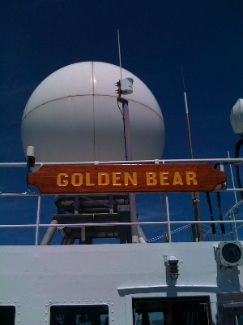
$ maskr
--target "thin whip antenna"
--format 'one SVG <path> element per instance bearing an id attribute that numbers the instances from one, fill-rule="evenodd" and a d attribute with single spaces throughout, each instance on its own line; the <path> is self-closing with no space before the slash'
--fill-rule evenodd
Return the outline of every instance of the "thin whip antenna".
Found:
<path id="1" fill-rule="evenodd" d="M 118 44 L 119 58 L 120 72 L 120 80 L 122 80 L 122 68 L 121 55 L 120 44 L 119 29 L 117 29 Z"/>
<path id="2" fill-rule="evenodd" d="M 230 170 L 232 183 L 234 190 L 235 188 L 234 178 L 233 175 L 232 166 L 230 163 L 229 167 L 230 165 Z M 234 191 L 235 203 L 236 205 L 238 203 L 236 191 Z M 230 158 L 230 154 L 228 150 L 227 153 L 229 160 Z"/>
<path id="3" fill-rule="evenodd" d="M 193 153 L 192 144 L 192 140 L 190 126 L 189 114 L 187 100 L 187 93 L 186 93 L 184 77 L 182 65 L 181 68 L 183 84 L 184 94 L 184 99 L 186 114 L 187 123 L 188 129 L 188 133 L 190 149 L 191 159 L 193 159 Z"/>
<path id="4" fill-rule="evenodd" d="M 181 65 L 182 76 L 184 92 L 184 99 L 186 114 L 188 130 L 188 134 L 189 140 L 190 149 L 191 159 L 193 159 L 192 139 L 191 135 L 190 124 L 188 107 L 187 100 L 187 96 L 186 92 L 185 85 L 183 70 L 182 66 Z M 193 192 L 192 194 L 192 198 L 194 213 L 194 217 L 196 221 L 200 221 L 200 217 L 199 204 L 200 201 L 198 192 Z M 196 230 L 196 240 L 201 241 L 203 240 L 202 231 L 202 226 L 200 223 L 195 226 Z"/>

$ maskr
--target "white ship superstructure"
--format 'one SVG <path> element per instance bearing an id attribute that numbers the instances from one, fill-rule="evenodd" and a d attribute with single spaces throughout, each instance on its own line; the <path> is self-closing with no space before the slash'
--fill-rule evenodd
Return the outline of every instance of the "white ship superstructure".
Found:
<path id="1" fill-rule="evenodd" d="M 114 89 L 110 90 L 119 79 L 120 71 L 118 67 L 98 62 L 86 62 L 64 68 L 49 76 L 33 93 L 24 112 L 22 128 L 23 145 L 27 158 L 27 163 L 0 163 L 0 173 L 7 173 L 9 184 L 2 184 L 0 199 L 2 203 L 0 261 L 0 323 L 6 325 L 22 324 L 103 325 L 108 324 L 141 325 L 172 325 L 243 324 L 242 267 L 243 263 L 241 198 L 240 167 L 243 161 L 240 157 L 228 158 L 173 160 L 161 160 L 164 142 L 164 122 L 158 103 L 148 88 L 135 76 L 124 70 L 123 77 L 134 79 L 133 93 L 126 97 L 122 82 L 118 101 Z M 136 193 L 158 193 L 161 218 L 155 218 L 156 211 L 154 196 L 149 207 L 143 200 L 144 194 L 137 195 L 141 206 L 134 206 Z M 124 114 L 125 105 L 129 106 L 130 132 L 127 136 Z M 149 239 L 152 230 L 156 230 L 157 237 L 153 243 Z M 195 191 L 200 202 L 189 202 Z M 15 178 L 22 179 L 22 183 L 15 187 Z M 174 195 L 180 196 L 180 204 L 174 202 Z M 237 183 L 232 176 L 236 165 Z M 130 137 L 131 144 L 127 143 L 126 136 Z M 241 142 L 237 146 L 239 153 Z"/>

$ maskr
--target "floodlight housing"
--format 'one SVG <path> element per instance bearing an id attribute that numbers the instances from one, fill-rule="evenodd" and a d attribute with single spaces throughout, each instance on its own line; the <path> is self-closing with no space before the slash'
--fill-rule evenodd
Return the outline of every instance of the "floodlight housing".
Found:
<path id="1" fill-rule="evenodd" d="M 241 242 L 237 241 L 230 241 L 232 242 L 222 241 L 224 242 L 220 242 L 217 249 L 218 249 L 218 253 L 219 263 L 223 266 L 229 266 L 227 267 L 243 265 L 243 251 Z"/>

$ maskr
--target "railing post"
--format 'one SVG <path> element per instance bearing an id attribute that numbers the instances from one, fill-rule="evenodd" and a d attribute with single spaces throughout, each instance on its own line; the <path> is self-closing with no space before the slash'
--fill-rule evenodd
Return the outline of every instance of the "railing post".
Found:
<path id="1" fill-rule="evenodd" d="M 171 227 L 170 218 L 169 203 L 168 195 L 169 194 L 165 193 L 166 209 L 167 218 L 168 226 L 168 239 L 170 243 L 171 241 Z"/>
<path id="2" fill-rule="evenodd" d="M 37 210 L 36 225 L 35 240 L 35 245 L 38 245 L 39 237 L 39 232 L 40 216 L 40 212 L 41 198 L 41 194 L 39 194 L 38 197 Z"/>

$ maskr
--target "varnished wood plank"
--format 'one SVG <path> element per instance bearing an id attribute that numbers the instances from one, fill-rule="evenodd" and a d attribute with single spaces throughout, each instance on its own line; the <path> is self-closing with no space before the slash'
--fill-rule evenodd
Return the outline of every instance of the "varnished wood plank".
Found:
<path id="1" fill-rule="evenodd" d="M 189 163 L 185 164 L 129 164 L 91 165 L 44 165 L 38 171 L 28 175 L 28 183 L 37 187 L 41 193 L 49 194 L 54 193 L 105 193 L 128 192 L 193 192 L 210 191 L 214 190 L 217 185 L 225 182 L 227 177 L 224 172 L 216 170 L 208 163 Z"/>

